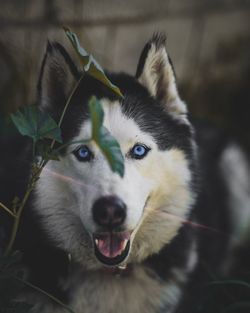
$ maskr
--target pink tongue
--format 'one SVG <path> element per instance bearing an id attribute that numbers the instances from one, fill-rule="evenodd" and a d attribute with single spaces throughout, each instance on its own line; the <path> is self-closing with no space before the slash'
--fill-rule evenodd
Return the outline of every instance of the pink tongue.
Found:
<path id="1" fill-rule="evenodd" d="M 126 239 L 130 239 L 128 233 L 105 233 L 101 234 L 97 234 L 99 235 L 95 237 L 99 241 L 95 243 L 100 253 L 106 257 L 111 258 L 113 258 L 121 254 L 124 250 L 126 246 Z"/>

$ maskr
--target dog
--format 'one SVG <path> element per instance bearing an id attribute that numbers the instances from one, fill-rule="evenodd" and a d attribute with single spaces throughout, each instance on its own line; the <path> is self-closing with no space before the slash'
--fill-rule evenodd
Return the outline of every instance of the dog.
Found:
<path id="1" fill-rule="evenodd" d="M 61 127 L 63 142 L 84 140 L 91 137 L 91 123 L 87 104 L 92 94 L 98 98 L 104 110 L 104 125 L 119 144 L 124 158 L 125 172 L 123 178 L 112 171 L 102 153 L 94 143 L 69 145 L 60 152 L 59 160 L 52 160 L 47 163 L 25 209 L 15 248 L 23 252 L 23 263 L 27 271 L 27 280 L 54 296 L 78 313 L 134 313 L 138 312 L 153 313 L 196 312 L 197 297 L 201 285 L 210 279 L 204 268 L 204 263 L 216 273 L 222 272 L 231 265 L 228 257 L 233 241 L 228 235 L 232 230 L 232 215 L 235 207 L 246 203 L 247 193 L 241 192 L 241 197 L 235 194 L 236 182 L 228 179 L 230 168 L 232 177 L 240 182 L 248 171 L 248 166 L 245 156 L 238 146 L 229 142 L 208 127 L 194 125 L 190 120 L 186 103 L 180 97 L 173 65 L 166 50 L 166 37 L 157 33 L 145 46 L 140 56 L 135 76 L 122 73 L 106 73 L 110 80 L 120 88 L 125 98 L 120 99 L 100 82 L 85 74 L 72 98 Z M 81 76 L 81 72 L 63 46 L 58 43 L 48 43 L 39 78 L 37 100 L 39 107 L 58 121 L 70 93 Z M 33 305 L 32 313 L 64 312 L 64 308 L 43 294 L 29 290 L 21 297 Z M 26 158 L 29 153 L 29 140 L 23 138 L 25 148 L 18 158 Z M 28 165 L 19 169 L 21 177 L 28 177 L 30 169 Z M 23 181 L 16 187 L 24 191 Z"/>

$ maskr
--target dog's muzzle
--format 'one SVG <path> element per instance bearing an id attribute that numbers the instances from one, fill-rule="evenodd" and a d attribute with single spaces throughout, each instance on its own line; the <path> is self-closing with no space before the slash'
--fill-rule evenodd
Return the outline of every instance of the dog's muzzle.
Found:
<path id="1" fill-rule="evenodd" d="M 125 204 L 122 200 L 117 197 L 113 196 L 108 196 L 97 199 L 93 206 L 93 218 L 95 222 L 100 230 L 94 233 L 93 238 L 96 258 L 105 265 L 114 266 L 118 265 L 124 261 L 129 254 L 130 246 L 130 237 L 131 233 L 128 231 L 122 231 L 124 222 L 126 218 L 126 213 L 127 209 Z"/>

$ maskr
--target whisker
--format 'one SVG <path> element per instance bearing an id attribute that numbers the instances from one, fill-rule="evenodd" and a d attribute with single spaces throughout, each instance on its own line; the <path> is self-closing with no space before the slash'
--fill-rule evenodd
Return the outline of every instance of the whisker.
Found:
<path id="1" fill-rule="evenodd" d="M 167 212 L 166 210 L 160 210 L 160 209 L 156 211 L 161 214 L 165 214 L 172 217 L 177 219 L 182 223 L 198 229 L 201 229 L 209 231 L 223 235 L 228 237 L 232 237 L 233 236 L 220 230 L 209 226 L 207 225 L 198 223 L 191 220 L 186 219 L 175 214 Z"/>

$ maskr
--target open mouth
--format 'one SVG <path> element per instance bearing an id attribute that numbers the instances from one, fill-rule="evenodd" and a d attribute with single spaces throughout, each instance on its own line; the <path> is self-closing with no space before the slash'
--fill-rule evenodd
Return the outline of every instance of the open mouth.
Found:
<path id="1" fill-rule="evenodd" d="M 128 255 L 130 248 L 130 232 L 109 232 L 95 233 L 93 236 L 95 250 L 95 254 L 98 260 L 104 264 L 109 266 L 113 266 L 117 265 L 121 263 L 125 260 Z"/>

